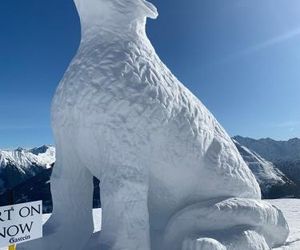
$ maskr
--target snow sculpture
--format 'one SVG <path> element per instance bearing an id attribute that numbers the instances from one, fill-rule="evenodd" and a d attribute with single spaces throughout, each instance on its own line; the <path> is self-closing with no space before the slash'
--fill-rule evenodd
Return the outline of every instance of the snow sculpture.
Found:
<path id="1" fill-rule="evenodd" d="M 92 175 L 100 179 L 103 214 L 102 227 L 99 250 L 150 250 L 209 249 L 267 249 L 284 243 L 288 234 L 288 227 L 280 210 L 260 200 L 260 189 L 254 177 L 242 159 L 230 138 L 213 116 L 191 92 L 185 88 L 160 60 L 145 33 L 146 17 L 157 18 L 157 10 L 152 4 L 143 0 L 75 0 L 82 26 L 82 38 L 79 50 L 59 86 L 53 101 L 52 118 L 57 151 L 57 161 L 52 178 L 52 191 L 54 202 L 53 214 L 45 229 L 46 237 L 42 240 L 25 245 L 23 249 L 36 250 L 83 249 L 92 234 Z"/>

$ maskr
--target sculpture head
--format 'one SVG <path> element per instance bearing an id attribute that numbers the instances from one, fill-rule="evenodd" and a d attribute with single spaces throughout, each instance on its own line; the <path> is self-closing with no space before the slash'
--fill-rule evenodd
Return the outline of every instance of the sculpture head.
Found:
<path id="1" fill-rule="evenodd" d="M 122 22 L 139 19 L 144 19 L 147 17 L 155 19 L 158 15 L 157 9 L 154 5 L 149 2 L 145 0 L 74 0 L 76 6 L 81 20 L 81 24 L 103 24 L 103 22 L 111 23 L 116 22 L 120 25 L 122 25 Z"/>

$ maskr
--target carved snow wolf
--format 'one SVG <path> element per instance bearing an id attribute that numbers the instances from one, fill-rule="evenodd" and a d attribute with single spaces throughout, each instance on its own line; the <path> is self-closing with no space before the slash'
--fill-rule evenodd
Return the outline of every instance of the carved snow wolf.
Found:
<path id="1" fill-rule="evenodd" d="M 25 245 L 23 249 L 37 250 L 84 249 L 93 231 L 92 214 L 92 175 L 96 176 L 100 181 L 103 214 L 102 229 L 99 241 L 99 250 L 132 250 L 227 249 L 245 250 L 268 249 L 284 243 L 288 235 L 288 227 L 282 213 L 274 207 L 260 200 L 260 189 L 254 177 L 242 159 L 230 138 L 214 117 L 204 106 L 170 71 L 160 60 L 146 35 L 145 26 L 147 17 L 157 18 L 157 10 L 152 4 L 143 0 L 74 0 L 80 17 L 82 33 L 81 44 L 55 94 L 52 109 L 52 122 L 57 150 L 57 160 L 51 180 L 54 209 L 52 217 L 46 226 L 44 239 Z"/>

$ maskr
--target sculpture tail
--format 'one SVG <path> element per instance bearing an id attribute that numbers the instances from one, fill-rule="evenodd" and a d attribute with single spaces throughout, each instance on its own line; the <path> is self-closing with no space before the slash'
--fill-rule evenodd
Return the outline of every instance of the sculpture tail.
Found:
<path id="1" fill-rule="evenodd" d="M 176 250 L 185 249 L 200 249 L 198 248 L 191 248 L 192 243 L 188 241 L 193 239 L 198 240 L 196 245 L 209 243 L 201 240 L 205 237 L 217 240 L 221 246 L 231 246 L 226 249 L 239 249 L 232 247 L 235 245 L 244 249 L 254 249 L 249 246 L 249 242 L 255 238 L 259 242 L 263 249 L 267 249 L 283 245 L 289 234 L 289 230 L 288 225 L 280 210 L 266 202 L 259 200 L 236 198 L 231 198 L 223 200 L 214 200 L 198 203 L 185 208 L 173 216 L 166 227 L 164 238 L 164 249 L 172 249 Z M 201 249 L 207 249 L 202 247 Z"/>

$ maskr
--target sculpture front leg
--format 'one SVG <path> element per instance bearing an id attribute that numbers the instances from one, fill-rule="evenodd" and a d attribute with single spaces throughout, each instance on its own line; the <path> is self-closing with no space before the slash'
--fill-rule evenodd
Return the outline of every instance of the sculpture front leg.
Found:
<path id="1" fill-rule="evenodd" d="M 80 250 L 84 248 L 92 235 L 93 231 L 92 203 L 93 197 L 93 177 L 89 171 L 81 165 L 75 153 L 70 152 L 66 152 L 63 158 L 61 156 L 61 151 L 57 150 L 57 161 L 51 177 L 51 187 L 53 203 L 53 213 L 49 220 L 44 226 L 44 237 L 40 239 L 19 245 L 17 249 L 24 250 L 58 250 L 65 249 Z"/>
<path id="2" fill-rule="evenodd" d="M 147 177 L 135 168 L 133 168 L 126 166 L 119 166 L 116 175 L 112 174 L 113 171 L 100 181 L 102 212 L 102 227 L 100 239 L 101 239 L 101 250 L 150 250 L 149 223 L 149 219 L 147 203 L 148 190 Z"/>

